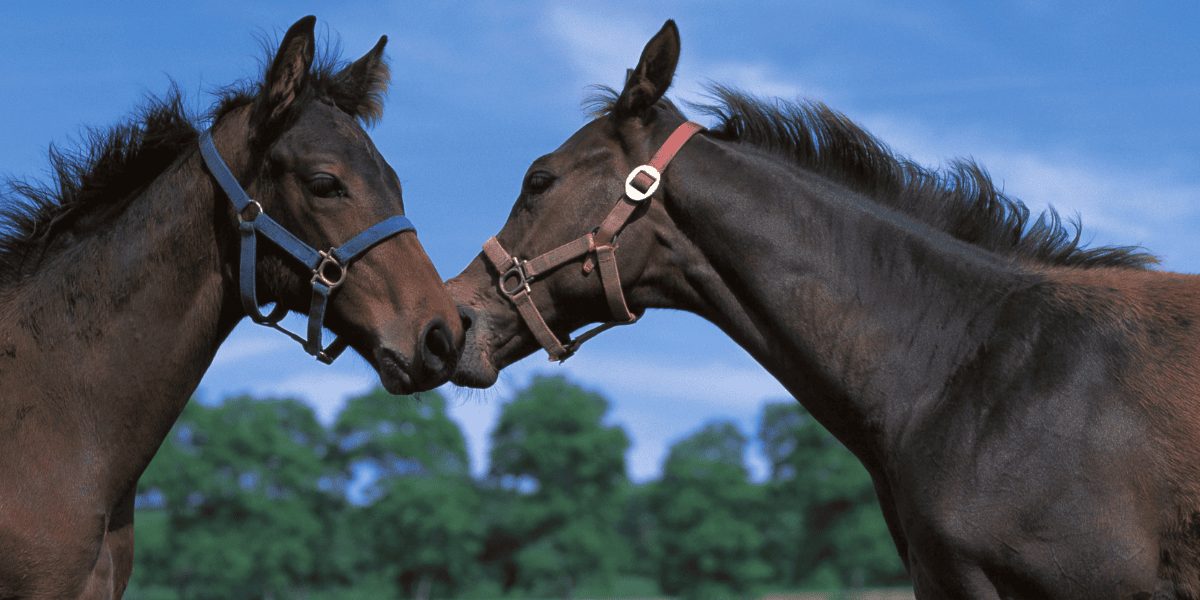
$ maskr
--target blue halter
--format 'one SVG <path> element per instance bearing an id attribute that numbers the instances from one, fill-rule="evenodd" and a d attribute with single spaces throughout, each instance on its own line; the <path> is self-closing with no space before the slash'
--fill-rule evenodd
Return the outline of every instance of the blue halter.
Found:
<path id="1" fill-rule="evenodd" d="M 350 263 L 379 243 L 402 232 L 416 230 L 410 220 L 402 215 L 392 216 L 368 228 L 339 247 L 332 247 L 326 251 L 315 250 L 264 213 L 261 204 L 249 197 L 221 157 L 212 139 L 210 129 L 200 135 L 200 148 L 203 159 L 212 175 L 228 197 L 238 214 L 240 245 L 239 281 L 241 302 L 245 312 L 256 323 L 276 329 L 303 345 L 305 351 L 323 363 L 330 365 L 349 345 L 340 336 L 323 348 L 323 322 L 330 294 L 343 283 Z M 312 298 L 308 314 L 307 339 L 277 324 L 289 312 L 279 302 L 266 316 L 260 311 L 256 295 L 256 242 L 258 233 L 311 270 Z"/>

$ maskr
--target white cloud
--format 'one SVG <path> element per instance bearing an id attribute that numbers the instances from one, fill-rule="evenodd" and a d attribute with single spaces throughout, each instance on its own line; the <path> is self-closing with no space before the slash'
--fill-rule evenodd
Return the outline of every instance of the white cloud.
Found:
<path id="1" fill-rule="evenodd" d="M 556 5 L 547 12 L 542 29 L 545 34 L 561 44 L 578 75 L 570 84 L 579 89 L 592 84 L 606 84 L 617 87 L 623 80 L 626 69 L 634 67 L 646 42 L 656 33 L 661 24 L 659 20 L 589 10 L 576 6 Z M 704 100 L 706 96 L 704 88 L 708 81 L 717 81 L 757 95 L 795 98 L 805 94 L 810 96 L 821 95 L 816 87 L 803 87 L 776 72 L 770 64 L 724 60 L 713 62 L 695 59 L 685 52 L 682 56 L 671 94 L 676 99 L 694 102 Z"/>
<path id="2" fill-rule="evenodd" d="M 280 350 L 286 346 L 287 339 L 273 331 L 269 332 L 265 330 L 261 332 L 251 330 L 247 327 L 238 327 L 221 346 L 214 358 L 210 368 L 215 369 L 246 361 L 252 359 L 265 357 Z"/>
<path id="3" fill-rule="evenodd" d="M 703 80 L 697 80 L 695 76 L 687 79 L 681 86 L 684 97 L 703 91 L 701 82 L 714 81 L 759 96 L 792 99 L 804 97 L 828 97 L 820 89 L 811 86 L 803 87 L 779 73 L 770 64 L 746 62 L 722 61 L 705 66 L 701 72 L 705 73 Z M 692 91 L 693 85 L 698 91 Z"/>
<path id="4" fill-rule="evenodd" d="M 655 33 L 657 25 L 652 21 L 628 19 L 608 13 L 603 14 L 585 10 L 573 5 L 555 5 L 546 13 L 542 29 L 545 34 L 562 44 L 579 76 L 571 85 L 578 87 L 601 83 L 619 84 L 622 80 L 626 69 L 634 66 L 645 42 Z"/>
<path id="5" fill-rule="evenodd" d="M 330 425 L 349 397 L 368 392 L 378 384 L 378 379 L 372 374 L 358 374 L 341 371 L 323 370 L 308 370 L 281 379 L 257 381 L 238 391 L 258 397 L 290 397 L 303 400 L 313 408 L 319 421 Z"/>
<path id="6" fill-rule="evenodd" d="M 579 355 L 563 366 L 574 380 L 595 386 L 602 385 L 613 392 L 651 400 L 679 401 L 721 408 L 735 407 L 756 410 L 764 397 L 790 396 L 782 386 L 762 368 L 757 366 L 745 367 L 716 362 L 697 365 L 687 364 L 674 364 L 669 361 L 649 359 L 645 357 L 591 355 Z"/>

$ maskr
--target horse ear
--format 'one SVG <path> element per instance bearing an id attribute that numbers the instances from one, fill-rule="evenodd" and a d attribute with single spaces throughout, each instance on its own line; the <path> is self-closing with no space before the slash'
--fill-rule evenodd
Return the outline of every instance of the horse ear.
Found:
<path id="1" fill-rule="evenodd" d="M 314 31 L 316 18 L 310 15 L 300 19 L 288 29 L 268 70 L 259 96 L 256 101 L 253 118 L 256 128 L 261 131 L 271 129 L 282 122 L 301 94 L 307 82 L 315 51 L 315 36 Z"/>
<path id="2" fill-rule="evenodd" d="M 335 77 L 331 92 L 332 98 L 337 106 L 349 114 L 369 123 L 381 119 L 383 110 L 383 97 L 386 93 L 390 82 L 390 71 L 383 54 L 388 39 L 386 35 L 381 37 L 375 46 L 362 57 L 338 73 Z"/>
<path id="3" fill-rule="evenodd" d="M 671 84 L 678 62 L 680 51 L 680 39 L 678 30 L 673 20 L 667 20 L 661 29 L 646 45 L 636 67 L 628 72 L 625 86 L 614 107 L 614 113 L 621 117 L 641 116 L 663 96 Z"/>

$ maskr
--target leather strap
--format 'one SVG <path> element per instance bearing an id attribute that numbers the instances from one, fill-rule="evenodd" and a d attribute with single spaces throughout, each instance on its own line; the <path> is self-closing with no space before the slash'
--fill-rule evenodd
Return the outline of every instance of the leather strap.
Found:
<path id="1" fill-rule="evenodd" d="M 534 278 L 588 253 L 594 251 L 593 234 L 588 234 L 530 260 L 524 262 L 527 277 Z"/>
<path id="2" fill-rule="evenodd" d="M 635 320 L 628 308 L 621 287 L 619 274 L 614 247 L 610 245 L 596 247 L 596 258 L 602 283 L 611 314 L 616 321 L 629 322 Z"/>
<path id="3" fill-rule="evenodd" d="M 409 219 L 402 215 L 395 215 L 385 219 L 363 231 L 332 251 L 333 256 L 342 264 L 347 264 L 364 254 L 376 245 L 399 233 L 407 231 L 415 231 L 415 227 Z"/>
<path id="4" fill-rule="evenodd" d="M 661 174 L 691 137 L 705 128 L 692 121 L 687 121 L 676 128 L 655 153 L 648 164 Z M 595 238 L 597 244 L 606 244 L 612 241 L 628 221 L 634 211 L 640 203 L 633 201 L 624 195 L 601 224 L 596 233 Z M 643 172 L 633 179 L 634 186 L 644 191 L 651 187 L 654 180 Z"/>
<path id="5" fill-rule="evenodd" d="M 502 294 L 508 297 L 537 341 L 548 353 L 550 360 L 564 361 L 572 355 L 582 343 L 615 326 L 630 324 L 639 320 L 629 309 L 622 290 L 615 252 L 614 241 L 641 203 L 651 199 L 661 181 L 661 174 L 688 140 L 703 129 L 701 125 L 688 121 L 676 128 L 647 164 L 635 168 L 627 179 L 626 191 L 596 230 L 532 259 L 522 260 L 511 255 L 495 237 L 488 238 L 483 247 L 484 255 L 499 274 L 497 284 Z M 599 325 L 564 343 L 553 333 L 533 301 L 530 284 L 543 275 L 581 256 L 585 257 L 581 270 L 587 275 L 598 266 L 600 279 L 613 320 Z"/>
<path id="6" fill-rule="evenodd" d="M 648 164 L 660 172 L 664 172 L 669 164 L 686 143 L 696 134 L 704 130 L 703 126 L 695 122 L 687 121 L 678 126 L 668 137 L 652 157 Z"/>
<path id="7" fill-rule="evenodd" d="M 541 315 L 532 299 L 529 285 L 529 277 L 522 262 L 511 256 L 493 235 L 484 243 L 484 254 L 500 274 L 499 285 L 502 293 L 512 302 L 540 345 L 553 356 L 559 356 L 566 353 L 566 349 L 554 334 Z"/>
<path id="8" fill-rule="evenodd" d="M 318 251 L 305 243 L 264 212 L 260 204 L 249 196 L 223 160 L 213 141 L 210 128 L 200 135 L 200 148 L 202 157 L 209 171 L 230 200 L 237 213 L 240 245 L 239 258 L 239 283 L 241 303 L 244 311 L 255 323 L 274 328 L 303 345 L 306 352 L 327 364 L 332 363 L 349 345 L 339 336 L 328 346 L 323 345 L 324 319 L 330 296 L 345 279 L 350 264 L 378 244 L 405 231 L 415 231 L 415 227 L 407 217 L 400 215 L 390 217 L 364 230 L 339 247 L 332 247 L 326 251 Z M 261 312 L 256 294 L 257 239 L 260 234 L 287 254 L 303 264 L 312 272 L 312 293 L 305 338 L 277 324 L 289 311 L 278 302 L 266 316 Z"/>

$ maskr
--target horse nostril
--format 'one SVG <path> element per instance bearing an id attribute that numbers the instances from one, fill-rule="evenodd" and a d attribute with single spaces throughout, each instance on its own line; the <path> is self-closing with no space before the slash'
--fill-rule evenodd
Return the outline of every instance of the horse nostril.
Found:
<path id="1" fill-rule="evenodd" d="M 451 351 L 448 328 L 444 323 L 438 322 L 431 329 L 426 337 L 426 348 L 436 356 L 441 357 L 448 355 Z"/>
<path id="2" fill-rule="evenodd" d="M 470 330 L 475 317 L 475 309 L 468 306 L 458 306 L 458 312 L 460 316 L 464 332 Z"/>
<path id="3" fill-rule="evenodd" d="M 422 352 L 423 369 L 430 377 L 439 378 L 445 376 L 453 367 L 456 356 L 453 346 L 451 333 L 447 324 L 442 319 L 436 319 L 427 326 L 423 339 Z"/>

